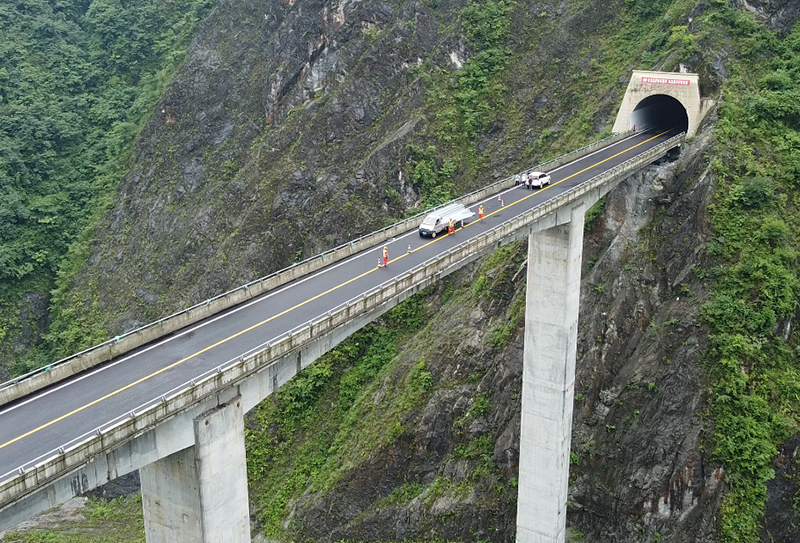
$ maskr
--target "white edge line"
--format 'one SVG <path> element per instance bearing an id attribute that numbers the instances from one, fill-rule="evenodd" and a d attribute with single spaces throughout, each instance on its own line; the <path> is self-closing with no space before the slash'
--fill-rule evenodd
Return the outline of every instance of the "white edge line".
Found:
<path id="1" fill-rule="evenodd" d="M 171 336 L 142 350 L 96 369 L 56 387 L 37 394 L 33 397 L 4 409 L 0 409 L 0 417 L 18 408 L 38 400 L 78 382 L 165 344 L 238 312 L 311 279 L 320 276 L 345 264 L 367 256 L 371 249 L 365 249 L 361 253 L 349 258 L 344 259 L 340 262 L 312 273 L 298 281 L 294 281 L 245 304 L 239 306 L 198 325 Z M 578 161 L 592 156 L 626 141 L 636 135 L 631 135 L 613 144 L 599 149 L 591 153 L 575 159 L 549 171 L 554 172 Z M 520 187 L 513 186 L 503 191 L 492 195 L 483 200 L 473 203 L 468 210 L 492 200 L 499 195 L 504 195 Z M 386 244 L 396 243 L 414 233 L 413 229 Z"/>

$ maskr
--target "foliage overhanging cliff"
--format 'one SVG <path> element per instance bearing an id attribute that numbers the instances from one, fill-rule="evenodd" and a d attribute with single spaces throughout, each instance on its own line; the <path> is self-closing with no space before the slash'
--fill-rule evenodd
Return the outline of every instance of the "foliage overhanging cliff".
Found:
<path id="1" fill-rule="evenodd" d="M 570 510 L 573 539 L 597 541 L 790 541 L 798 531 L 800 366 L 791 322 L 796 312 L 799 217 L 795 210 L 800 164 L 800 38 L 797 1 L 737 3 L 712 0 L 526 2 L 289 0 L 282 2 L 219 2 L 204 21 L 186 58 L 136 139 L 127 168 L 108 212 L 57 215 L 75 226 L 41 226 L 68 236 L 49 264 L 51 271 L 83 222 L 93 225 L 62 266 L 47 341 L 38 353 L 65 354 L 212 295 L 400 217 L 412 206 L 427 205 L 585 143 L 609 129 L 632 68 L 675 70 L 682 64 L 700 73 L 704 93 L 722 104 L 676 163 L 661 165 L 627 181 L 594 210 L 587 226 L 581 310 Z M 513 541 L 524 291 L 524 245 L 504 249 L 409 301 L 321 360 L 249 416 L 248 464 L 255 524 L 275 539 L 387 540 L 408 538 Z M 23 293 L 50 288 L 30 281 L 3 235 L 7 276 L 6 349 L 20 325 L 12 316 Z M 54 138 L 58 161 L 107 165 L 111 178 L 124 166 L 85 157 Z M 0 222 L 10 232 L 40 216 L 14 211 Z M 84 7 L 90 15 L 106 4 L 95 1 Z"/>
<path id="2" fill-rule="evenodd" d="M 0 1 L 0 18 L 4 32 L 0 62 L 0 377 L 15 373 L 51 361 L 56 353 L 42 346 L 42 336 L 47 333 L 49 296 L 59 267 L 65 274 L 74 268 L 64 259 L 69 246 L 75 254 L 86 248 L 94 225 L 107 209 L 126 166 L 132 142 L 183 57 L 201 19 L 206 15 L 211 5 L 204 0 L 174 0 L 161 7 L 154 2 L 137 2 L 123 6 L 119 1 L 33 2 Z M 85 343 L 100 339 L 97 335 L 82 338 Z M 81 264 L 86 256 L 76 255 Z"/>

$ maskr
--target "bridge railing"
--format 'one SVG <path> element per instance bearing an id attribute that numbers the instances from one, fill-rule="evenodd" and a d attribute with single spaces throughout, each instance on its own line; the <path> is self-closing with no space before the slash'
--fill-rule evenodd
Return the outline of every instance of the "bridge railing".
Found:
<path id="1" fill-rule="evenodd" d="M 430 211 L 455 203 L 470 205 L 513 185 L 513 176 L 508 176 L 487 186 L 435 207 L 319 254 L 180 311 L 16 378 L 0 384 L 0 406 L 112 359 L 264 293 L 399 235 L 418 226 Z M 539 165 L 527 171 L 553 169 L 628 137 L 632 133 L 628 131 L 613 135 Z"/>
<path id="2" fill-rule="evenodd" d="M 533 208 L 494 227 L 483 234 L 460 244 L 414 267 L 400 276 L 390 280 L 268 341 L 236 358 L 232 359 L 113 420 L 17 468 L 14 476 L 2 481 L 9 473 L 0 475 L 0 508 L 86 463 L 88 459 L 101 455 L 177 414 L 227 388 L 241 382 L 254 373 L 263 371 L 289 354 L 304 348 L 350 321 L 369 314 L 406 297 L 469 262 L 520 236 L 526 227 L 598 189 L 618 176 L 630 174 L 680 144 L 685 134 L 680 134 L 633 158 Z"/>

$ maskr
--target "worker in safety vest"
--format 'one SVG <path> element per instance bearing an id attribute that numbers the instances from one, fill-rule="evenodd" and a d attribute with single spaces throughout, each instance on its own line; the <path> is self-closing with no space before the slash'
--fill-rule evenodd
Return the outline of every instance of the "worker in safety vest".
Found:
<path id="1" fill-rule="evenodd" d="M 484 208 L 481 204 L 478 211 L 479 217 L 479 219 L 482 219 L 484 215 Z"/>
<path id="2" fill-rule="evenodd" d="M 383 249 L 383 265 L 384 267 L 388 266 L 388 248 L 385 246 Z"/>
<path id="3" fill-rule="evenodd" d="M 449 222 L 448 234 L 454 234 L 455 228 L 453 219 L 451 218 Z"/>

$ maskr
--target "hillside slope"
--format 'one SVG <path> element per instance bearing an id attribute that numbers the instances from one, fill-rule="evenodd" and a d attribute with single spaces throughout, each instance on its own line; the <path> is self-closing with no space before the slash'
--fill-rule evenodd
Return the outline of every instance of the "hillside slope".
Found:
<path id="1" fill-rule="evenodd" d="M 568 524 L 574 541 L 797 541 L 799 477 L 797 466 L 800 370 L 791 322 L 796 312 L 798 220 L 795 210 L 800 141 L 800 31 L 795 29 L 800 1 L 740 2 L 665 0 L 538 2 L 435 0 L 297 0 L 249 2 L 220 1 L 202 25 L 184 62 L 139 136 L 113 205 L 95 226 L 88 249 L 62 269 L 49 336 L 55 354 L 74 352 L 95 336 L 114 335 L 374 229 L 411 211 L 580 146 L 608 132 L 633 68 L 697 71 L 704 95 L 721 101 L 677 160 L 653 166 L 619 186 L 587 214 Z M 248 469 L 255 529 L 276 540 L 340 541 L 443 540 L 514 541 L 526 247 L 519 243 L 497 252 L 420 294 L 325 357 L 247 417 Z"/>

